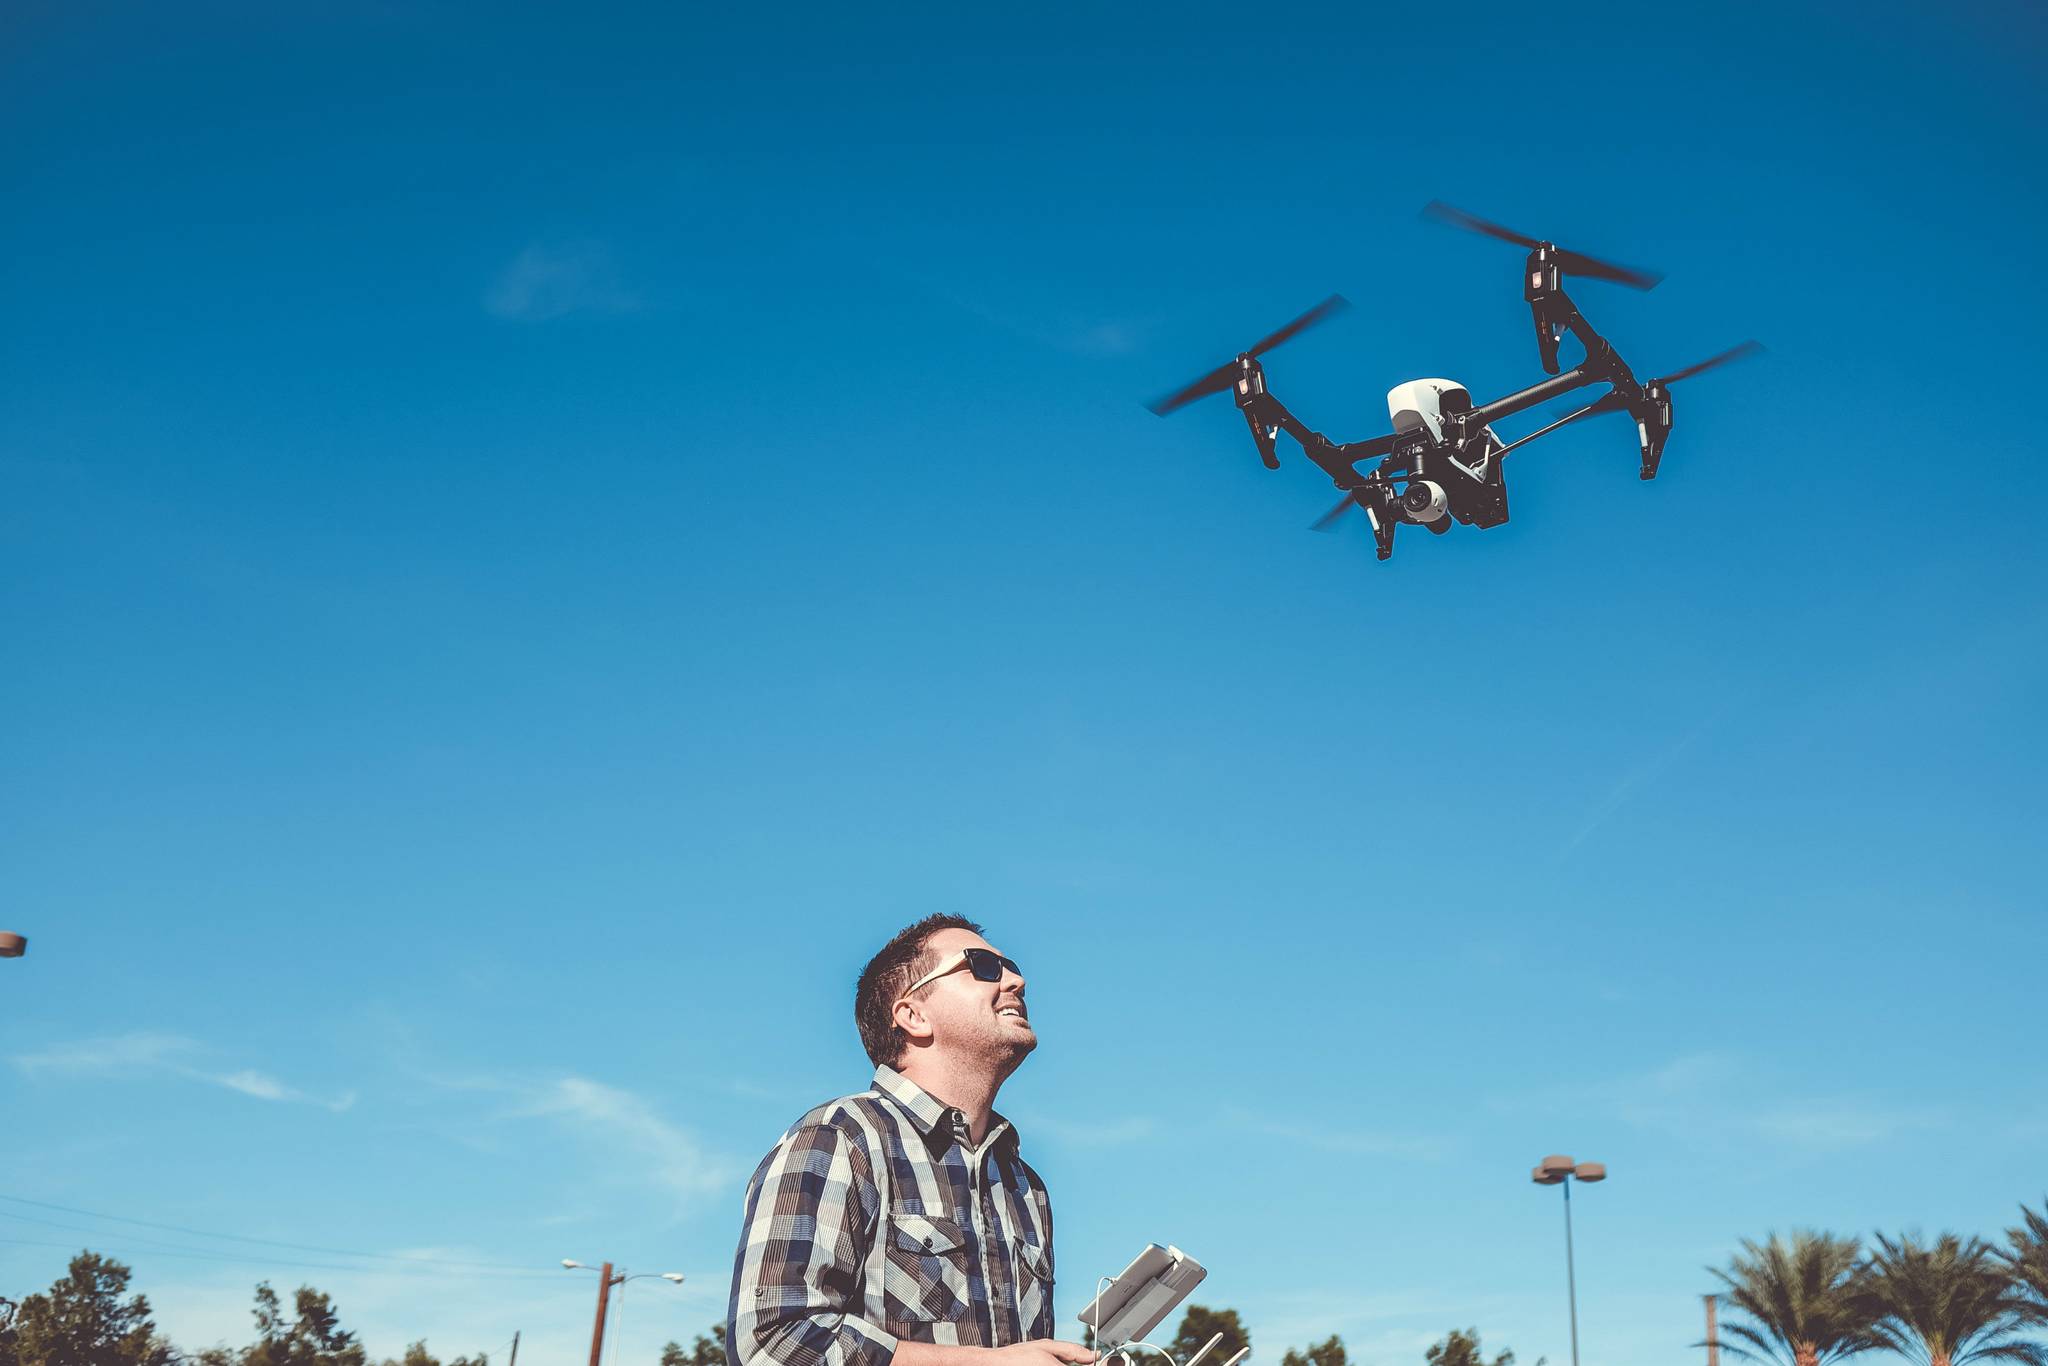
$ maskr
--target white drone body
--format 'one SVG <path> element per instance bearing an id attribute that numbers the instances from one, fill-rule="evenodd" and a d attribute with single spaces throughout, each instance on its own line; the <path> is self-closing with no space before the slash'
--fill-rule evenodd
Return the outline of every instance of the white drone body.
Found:
<path id="1" fill-rule="evenodd" d="M 1388 391 L 1387 402 L 1393 430 L 1398 434 L 1425 429 L 1433 442 L 1441 443 L 1444 438 L 1443 414 L 1445 410 L 1465 411 L 1473 407 L 1469 390 L 1459 382 L 1440 378 L 1427 378 L 1408 381 Z"/>
<path id="2" fill-rule="evenodd" d="M 1488 425 L 1478 428 L 1476 442 L 1469 439 L 1463 452 L 1445 449 L 1445 413 L 1467 412 L 1473 407 L 1469 390 L 1457 382 L 1439 377 L 1408 381 L 1389 390 L 1387 400 L 1395 447 L 1410 462 L 1415 476 L 1398 502 L 1406 519 L 1440 532 L 1449 526 L 1449 516 L 1467 524 L 1494 525 L 1507 518 L 1498 458 L 1504 447 Z M 1447 487 L 1458 475 L 1482 487 L 1488 495 L 1480 504 L 1470 504 Z"/>

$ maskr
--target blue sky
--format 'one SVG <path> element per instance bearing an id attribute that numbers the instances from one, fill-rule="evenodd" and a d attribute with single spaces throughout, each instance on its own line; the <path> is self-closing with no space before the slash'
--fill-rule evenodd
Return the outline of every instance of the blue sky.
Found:
<path id="1" fill-rule="evenodd" d="M 848 1015 L 858 966 L 903 921 L 964 910 L 1026 966 L 1044 1045 L 1003 1096 L 1055 1195 L 1065 1318 L 1148 1238 L 1182 1244 L 1213 1268 L 1202 1298 L 1243 1310 L 1261 1360 L 1336 1331 L 1365 1366 L 1414 1366 L 1435 1336 L 1469 1324 L 1529 1365 L 1568 1359 L 1558 1197 L 1526 1180 L 1545 1152 L 1607 1160 L 1614 1178 L 1577 1202 L 1586 1366 L 1692 1362 L 1706 1265 L 1775 1227 L 1999 1230 L 2042 1192 L 2040 709 L 2048 674 L 2039 439 L 2044 21 L 2027 5 L 1373 10 L 501 9 L 372 5 L 14 6 L 4 22 L 0 459 L 0 921 L 33 939 L 0 988 L 0 1294 L 46 1286 L 81 1243 L 123 1255 L 182 1344 L 243 1340 L 254 1281 L 327 1288 L 370 1345 L 580 1361 L 592 1287 L 561 1256 L 690 1276 L 629 1286 L 613 1342 L 627 1364 L 719 1317 L 744 1175 L 790 1118 L 867 1075 Z M 1585 283 L 1577 299 L 1641 372 L 1668 371 L 1754 335 L 1768 354 L 1683 386 L 1661 479 L 1641 485 L 1625 423 L 1585 424 L 1514 457 L 1506 527 L 1405 538 L 1383 565 L 1363 534 L 1307 535 L 1332 495 L 1298 456 L 1269 475 L 1220 399 L 1158 421 L 1140 407 L 1335 290 L 1356 307 L 1268 359 L 1275 392 L 1334 437 L 1377 433 L 1392 383 L 1445 374 L 1493 395 L 1537 377 L 1513 249 L 1416 221 L 1431 198 L 1669 275 L 1651 295 Z"/>

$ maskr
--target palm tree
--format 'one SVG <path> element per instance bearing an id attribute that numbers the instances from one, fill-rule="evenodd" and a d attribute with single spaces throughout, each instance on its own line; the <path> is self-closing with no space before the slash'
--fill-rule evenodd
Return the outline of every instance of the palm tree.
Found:
<path id="1" fill-rule="evenodd" d="M 2037 1213 L 2022 1206 L 2023 1227 L 2006 1230 L 2011 1249 L 2000 1254 L 2016 1287 L 2030 1300 L 2030 1314 L 2036 1323 L 2048 1325 L 2048 1199 L 2044 1199 L 2042 1212 Z"/>
<path id="2" fill-rule="evenodd" d="M 1868 1293 L 1881 1314 L 1875 1330 L 1888 1347 L 1922 1366 L 1965 1366 L 1971 1362 L 2010 1361 L 2029 1366 L 2048 1366 L 2048 1346 L 2018 1338 L 2030 1318 L 2030 1305 L 1992 1246 L 1974 1235 L 1966 1241 L 1946 1233 L 1924 1247 L 1909 1233 L 1895 1242 L 1881 1234 L 1868 1264 Z"/>
<path id="3" fill-rule="evenodd" d="M 1882 1344 L 1873 1331 L 1874 1311 L 1864 1284 L 1858 1240 L 1807 1230 L 1796 1230 L 1788 1243 L 1774 1234 L 1762 1246 L 1746 1238 L 1728 1270 L 1708 1269 L 1727 1287 L 1722 1299 L 1752 1321 L 1722 1323 L 1718 1342 L 1694 1344 L 1721 1348 L 1742 1359 L 1771 1366 L 1825 1366 Z"/>

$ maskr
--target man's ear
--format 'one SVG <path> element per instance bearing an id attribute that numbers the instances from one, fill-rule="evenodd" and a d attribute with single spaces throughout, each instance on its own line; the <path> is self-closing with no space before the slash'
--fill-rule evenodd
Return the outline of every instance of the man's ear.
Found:
<path id="1" fill-rule="evenodd" d="M 892 1022 L 907 1038 L 913 1044 L 928 1042 L 934 1033 L 933 1025 L 918 1002 L 910 998 L 898 999 L 892 1009 Z"/>

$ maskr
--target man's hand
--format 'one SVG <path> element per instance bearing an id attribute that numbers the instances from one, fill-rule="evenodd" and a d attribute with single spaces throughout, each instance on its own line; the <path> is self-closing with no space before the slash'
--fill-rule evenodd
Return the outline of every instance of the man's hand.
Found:
<path id="1" fill-rule="evenodd" d="M 899 1340 L 891 1366 L 1086 1366 L 1098 1360 L 1094 1349 L 1071 1342 L 1053 1339 L 1044 1339 L 1013 1344 L 999 1348 L 956 1347 Z"/>
<path id="2" fill-rule="evenodd" d="M 1054 1339 L 1029 1341 L 991 1350 L 987 1359 L 996 1366 L 1087 1366 L 1098 1359 L 1094 1349 L 1072 1342 Z"/>

